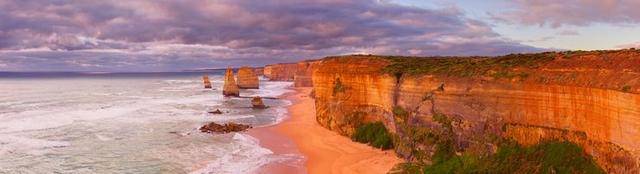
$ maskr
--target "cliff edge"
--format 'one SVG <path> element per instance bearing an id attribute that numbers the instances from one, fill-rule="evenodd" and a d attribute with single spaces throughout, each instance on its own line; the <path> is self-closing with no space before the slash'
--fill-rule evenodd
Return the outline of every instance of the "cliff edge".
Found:
<path id="1" fill-rule="evenodd" d="M 556 139 L 570 141 L 582 147 L 606 171 L 612 173 L 640 173 L 640 90 L 640 51 L 632 50 L 614 51 L 590 51 L 554 52 L 531 54 L 517 54 L 495 57 L 431 57 L 427 58 L 359 55 L 324 58 L 312 75 L 312 85 L 315 92 L 317 120 L 322 126 L 351 137 L 356 127 L 365 123 L 382 121 L 386 127 L 402 139 L 412 136 L 417 128 L 441 128 L 434 116 L 444 115 L 454 123 L 456 149 L 473 149 L 490 153 L 498 145 L 490 137 L 497 136 L 512 139 L 521 144 L 534 144 L 547 139 Z M 408 150 L 397 146 L 396 151 L 410 161 L 417 157 Z"/>

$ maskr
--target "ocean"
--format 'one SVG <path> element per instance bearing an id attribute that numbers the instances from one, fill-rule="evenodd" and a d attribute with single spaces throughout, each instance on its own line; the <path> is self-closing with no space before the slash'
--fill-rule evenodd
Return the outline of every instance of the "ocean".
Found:
<path id="1" fill-rule="evenodd" d="M 291 154 L 278 155 L 260 146 L 258 140 L 244 133 L 214 134 L 199 133 L 198 127 L 210 122 L 224 123 L 231 122 L 250 124 L 256 127 L 270 126 L 278 123 L 286 117 L 286 107 L 292 102 L 282 99 L 263 99 L 270 108 L 262 110 L 251 109 L 250 98 L 226 98 L 222 96 L 223 71 L 206 72 L 152 73 L 0 73 L 0 173 L 222 173 L 253 173 L 265 164 L 287 161 L 300 161 L 302 157 Z M 274 82 L 261 79 L 259 89 L 241 90 L 241 96 L 277 97 L 287 92 L 292 82 Z M 214 89 L 204 89 L 200 77 L 206 73 L 210 78 Z M 219 109 L 226 113 L 220 115 L 212 115 L 206 112 Z"/>

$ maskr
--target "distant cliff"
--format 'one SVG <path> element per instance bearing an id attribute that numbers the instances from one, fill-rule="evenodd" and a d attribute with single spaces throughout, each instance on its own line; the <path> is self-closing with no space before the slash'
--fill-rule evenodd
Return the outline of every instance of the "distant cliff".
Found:
<path id="1" fill-rule="evenodd" d="M 311 87 L 313 86 L 312 79 L 313 72 L 317 70 L 320 65 L 322 61 L 320 60 L 310 60 L 306 61 L 302 61 L 298 63 L 297 64 L 296 71 L 294 75 L 294 86 L 297 87 Z"/>
<path id="2" fill-rule="evenodd" d="M 495 135 L 514 139 L 522 144 L 533 144 L 545 139 L 557 139 L 568 140 L 581 146 L 607 171 L 613 173 L 640 173 L 640 74 L 640 52 L 633 50 L 616 51 L 568 52 L 531 54 L 517 54 L 492 58 L 484 57 L 436 57 L 428 58 L 364 56 L 327 57 L 316 64 L 312 73 L 312 85 L 315 92 L 317 120 L 322 126 L 344 135 L 351 135 L 356 127 L 363 123 L 380 121 L 395 134 L 408 137 L 410 133 L 400 127 L 406 124 L 421 127 L 438 127 L 434 120 L 434 113 L 447 115 L 456 121 L 457 145 L 463 148 L 491 148 L 491 137 Z M 409 118 L 399 119 L 394 111 L 407 111 Z M 401 149 L 397 149 L 399 154 L 407 157 L 412 156 Z M 309 67 L 303 62 L 298 67 Z"/>
<path id="3" fill-rule="evenodd" d="M 266 65 L 264 68 L 264 76 L 269 79 L 271 80 L 278 81 L 293 81 L 297 68 L 297 64 L 295 63 L 289 63 L 285 64 L 278 64 Z"/>

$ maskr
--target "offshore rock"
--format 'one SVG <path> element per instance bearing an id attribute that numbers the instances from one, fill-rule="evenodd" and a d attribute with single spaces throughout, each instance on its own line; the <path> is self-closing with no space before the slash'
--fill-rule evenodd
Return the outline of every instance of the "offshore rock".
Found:
<path id="1" fill-rule="evenodd" d="M 211 111 L 207 113 L 214 114 L 223 114 L 223 112 L 218 109 L 214 110 L 216 111 Z"/>
<path id="2" fill-rule="evenodd" d="M 263 102 L 261 97 L 257 96 L 255 98 L 254 96 L 251 102 L 252 103 L 252 107 L 255 109 L 262 109 L 266 108 L 266 107 Z"/>
<path id="3" fill-rule="evenodd" d="M 205 74 L 204 76 L 203 74 L 202 80 L 203 78 L 204 88 L 208 88 L 208 89 L 212 88 L 211 83 L 207 74 Z"/>
<path id="4" fill-rule="evenodd" d="M 238 71 L 237 80 L 239 89 L 258 89 L 259 87 L 259 81 L 257 76 L 252 68 L 246 66 L 242 66 Z"/>
<path id="5" fill-rule="evenodd" d="M 250 128 L 253 128 L 249 125 L 240 124 L 234 123 L 227 123 L 223 125 L 215 123 L 216 122 L 212 122 L 210 123 L 205 125 L 198 129 L 202 132 L 207 133 L 223 133 L 238 132 L 246 130 Z"/>
<path id="6" fill-rule="evenodd" d="M 224 80 L 223 93 L 224 96 L 234 96 L 238 97 L 239 95 L 239 89 L 237 84 L 236 83 L 233 72 L 232 68 L 229 66 L 226 71 Z"/>

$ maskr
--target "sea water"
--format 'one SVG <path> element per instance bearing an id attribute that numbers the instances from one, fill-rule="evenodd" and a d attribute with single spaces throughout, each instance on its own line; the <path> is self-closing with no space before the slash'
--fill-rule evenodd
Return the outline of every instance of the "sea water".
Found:
<path id="1" fill-rule="evenodd" d="M 226 98 L 222 96 L 223 71 L 207 72 L 211 80 L 214 89 L 204 89 L 201 79 L 203 72 L 193 73 L 0 73 L 0 173 L 254 173 L 260 167 L 272 162 L 299 161 L 300 157 L 290 154 L 276 155 L 269 150 L 260 146 L 258 140 L 244 133 L 214 134 L 201 133 L 197 128 L 209 122 L 225 123 L 230 122 L 249 124 L 258 127 L 276 124 L 286 116 L 286 107 L 291 102 L 281 99 L 262 99 L 270 108 L 262 110 L 251 109 L 250 98 Z M 260 89 L 241 90 L 241 96 L 277 97 L 286 92 L 291 83 L 260 80 Z M 224 111 L 223 115 L 213 115 L 206 112 L 218 109 Z"/>

